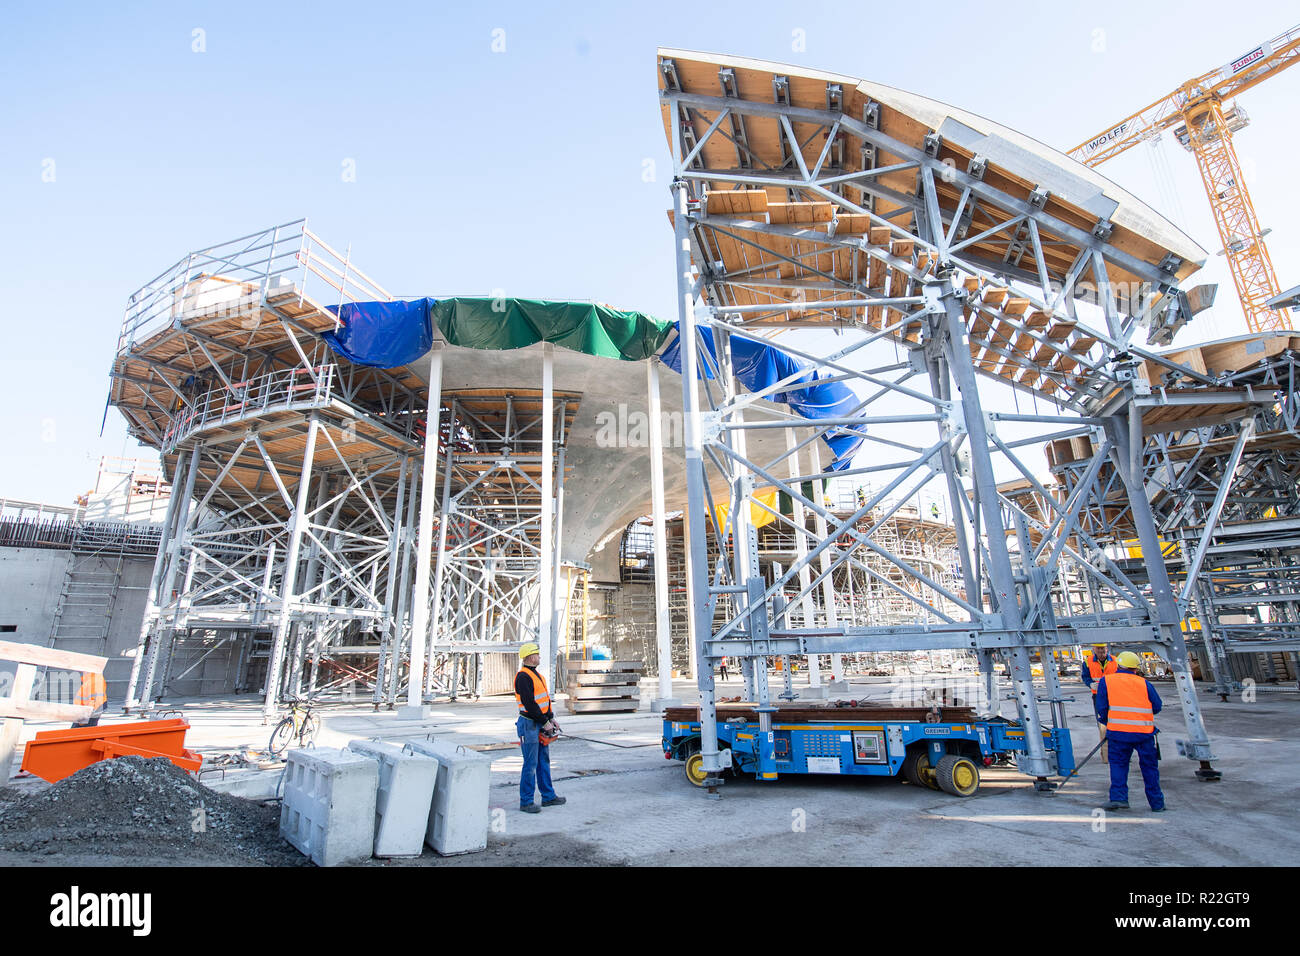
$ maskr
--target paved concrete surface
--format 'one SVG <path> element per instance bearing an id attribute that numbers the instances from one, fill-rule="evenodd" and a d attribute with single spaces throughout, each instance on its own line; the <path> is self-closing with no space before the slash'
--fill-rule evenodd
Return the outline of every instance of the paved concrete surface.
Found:
<path id="1" fill-rule="evenodd" d="M 886 779 L 790 776 L 771 784 L 729 778 L 716 800 L 686 783 L 680 762 L 664 760 L 660 746 L 661 720 L 653 713 L 575 716 L 556 710 L 566 732 L 600 742 L 561 738 L 551 749 L 556 789 L 569 803 L 532 816 L 518 812 L 517 783 L 521 759 L 513 734 L 514 702 L 508 698 L 435 703 L 427 720 L 408 720 L 366 704 L 325 705 L 317 746 L 340 747 L 356 737 L 398 741 L 427 738 L 479 748 L 494 757 L 491 788 L 492 826 L 488 853 L 469 857 L 396 861 L 386 865 L 471 865 L 537 862 L 654 865 L 821 865 L 1068 865 L 1125 864 L 1190 866 L 1291 864 L 1300 856 L 1300 835 L 1294 809 L 1300 802 L 1300 695 L 1261 688 L 1254 702 L 1223 702 L 1203 689 L 1199 696 L 1224 780 L 1204 784 L 1193 777 L 1194 764 L 1176 755 L 1173 739 L 1184 735 L 1181 711 L 1172 683 L 1156 683 L 1166 707 L 1156 722 L 1162 727 L 1162 782 L 1171 813 L 1156 815 L 1146 810 L 1135 760 L 1130 777 L 1132 811 L 1105 812 L 1109 772 L 1098 755 L 1058 795 L 1037 795 L 1026 778 L 1011 770 L 989 768 L 975 797 L 960 799 Z M 175 701 L 192 724 L 188 745 L 210 756 L 248 746 L 264 749 L 270 728 L 263 727 L 256 698 Z M 1097 741 L 1087 689 L 1077 682 L 1066 682 L 1067 713 L 1080 760 Z M 847 696 L 888 702 L 896 684 L 856 679 Z M 689 702 L 697 698 L 690 682 L 678 681 L 673 693 Z M 740 684 L 732 679 L 719 693 L 740 694 Z M 43 785 L 29 780 L 13 782 L 24 788 Z M 642 687 L 647 701 L 655 689 Z"/>

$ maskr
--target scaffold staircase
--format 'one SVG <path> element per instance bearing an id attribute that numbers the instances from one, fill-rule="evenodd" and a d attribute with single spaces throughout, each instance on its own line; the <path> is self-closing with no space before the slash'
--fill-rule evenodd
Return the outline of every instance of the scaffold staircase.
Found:
<path id="1" fill-rule="evenodd" d="M 56 649 L 103 656 L 107 649 L 110 626 L 121 588 L 126 557 L 123 553 L 105 554 L 97 551 L 85 552 L 74 551 L 64 577 L 47 645 Z"/>

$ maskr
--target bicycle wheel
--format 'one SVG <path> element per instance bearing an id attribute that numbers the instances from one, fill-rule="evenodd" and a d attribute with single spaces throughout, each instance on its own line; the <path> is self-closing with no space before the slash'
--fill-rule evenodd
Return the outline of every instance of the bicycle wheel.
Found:
<path id="1" fill-rule="evenodd" d="M 285 717 L 275 727 L 270 738 L 269 749 L 272 754 L 278 756 L 287 748 L 294 736 L 294 726 L 292 717 Z"/>

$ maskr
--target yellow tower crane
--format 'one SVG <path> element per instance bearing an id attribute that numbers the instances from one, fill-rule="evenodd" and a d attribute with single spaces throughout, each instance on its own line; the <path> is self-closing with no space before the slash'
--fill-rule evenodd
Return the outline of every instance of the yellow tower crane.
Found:
<path id="1" fill-rule="evenodd" d="M 1248 327 L 1253 332 L 1284 330 L 1290 327 L 1282 312 L 1273 310 L 1265 303 L 1280 292 L 1264 239 L 1267 231 L 1260 228 L 1232 142 L 1232 135 L 1250 122 L 1242 108 L 1226 101 L 1300 61 L 1300 24 L 1220 67 L 1188 81 L 1176 90 L 1071 150 L 1069 156 L 1093 168 L 1143 141 L 1157 137 L 1171 127 L 1176 137 L 1196 158 Z"/>

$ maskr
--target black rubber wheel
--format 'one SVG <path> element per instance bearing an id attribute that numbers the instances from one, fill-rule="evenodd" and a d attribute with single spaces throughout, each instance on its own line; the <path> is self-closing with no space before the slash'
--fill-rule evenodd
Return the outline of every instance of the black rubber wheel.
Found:
<path id="1" fill-rule="evenodd" d="M 938 790 L 939 786 L 930 763 L 928 749 L 918 748 L 908 752 L 903 765 L 903 775 L 908 782 L 919 787 L 923 787 L 934 790 Z"/>
<path id="2" fill-rule="evenodd" d="M 285 717 L 277 724 L 272 733 L 269 742 L 269 749 L 272 754 L 277 756 L 281 755 L 293 739 L 294 733 L 293 721 L 291 717 Z"/>
<path id="3" fill-rule="evenodd" d="M 973 795 L 979 787 L 980 777 L 978 767 L 968 758 L 953 754 L 949 754 L 941 758 L 934 772 L 939 788 L 953 796 L 966 797 Z"/>

